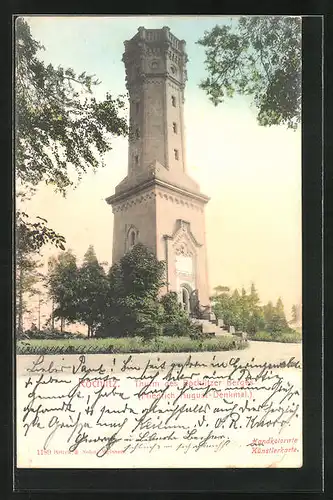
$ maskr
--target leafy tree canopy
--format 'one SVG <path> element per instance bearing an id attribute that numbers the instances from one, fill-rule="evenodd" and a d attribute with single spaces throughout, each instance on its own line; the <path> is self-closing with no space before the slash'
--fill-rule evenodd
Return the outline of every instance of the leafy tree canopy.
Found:
<path id="1" fill-rule="evenodd" d="M 260 302 L 260 298 L 254 283 L 252 283 L 249 294 L 243 287 L 240 294 L 237 290 L 227 292 L 228 287 L 215 287 L 216 294 L 211 297 L 213 306 L 213 310 L 217 317 L 224 320 L 224 323 L 228 326 L 234 325 L 237 330 L 241 330 L 253 334 L 262 329 L 275 334 L 290 330 L 285 316 L 283 303 L 281 298 L 277 299 L 275 307 L 271 301 L 261 307 Z"/>
<path id="2" fill-rule="evenodd" d="M 123 289 L 126 294 L 134 295 L 141 297 L 148 295 L 153 298 L 157 298 L 158 292 L 165 282 L 164 280 L 165 268 L 165 263 L 162 261 L 158 261 L 153 252 L 139 242 L 132 250 L 124 255 L 120 261 L 121 270 L 122 270 Z"/>
<path id="3" fill-rule="evenodd" d="M 88 169 L 96 170 L 99 166 L 104 165 L 104 155 L 111 147 L 110 137 L 115 136 L 125 136 L 128 131 L 126 118 L 121 116 L 121 111 L 125 104 L 123 97 L 114 98 L 108 93 L 104 101 L 97 101 L 93 94 L 93 90 L 99 82 L 94 77 L 84 73 L 78 74 L 71 68 L 56 67 L 41 61 L 38 53 L 45 48 L 33 38 L 28 24 L 22 17 L 16 20 L 15 115 L 16 126 L 15 149 L 15 157 L 17 185 L 24 191 L 32 189 L 42 182 L 53 186 L 55 190 L 64 195 L 69 187 L 73 187 Z M 63 245 L 63 241 L 44 224 L 31 228 L 29 220 L 21 217 L 21 223 L 31 229 L 36 240 L 34 245 L 39 246 L 49 241 L 57 246 Z"/>
<path id="4" fill-rule="evenodd" d="M 292 312 L 292 323 L 298 323 L 301 319 L 301 308 L 300 304 L 294 304 L 292 307 L 291 314 Z"/>
<path id="5" fill-rule="evenodd" d="M 79 282 L 78 277 L 78 270 L 75 255 L 69 250 L 60 254 L 55 258 L 53 257 L 49 259 L 49 264 L 48 285 L 49 295 L 53 300 L 56 306 L 52 316 L 63 319 L 72 322 L 76 320 L 77 318 Z"/>
<path id="6" fill-rule="evenodd" d="M 159 291 L 164 282 L 165 264 L 157 260 L 153 252 L 143 245 L 139 243 L 133 247 L 133 249 L 122 257 L 119 262 L 115 264 L 111 267 L 108 275 L 110 284 L 107 309 L 104 324 L 114 325 L 113 329 L 116 335 L 133 335 L 133 332 L 145 329 L 156 330 L 160 330 L 160 322 L 162 321 L 163 309 L 157 300 Z"/>
<path id="7" fill-rule="evenodd" d="M 88 326 L 88 336 L 92 336 L 97 326 L 101 321 L 103 314 L 104 316 L 106 297 L 109 290 L 109 286 L 107 276 L 102 266 L 98 261 L 93 247 L 91 244 L 85 254 L 82 266 L 78 269 L 78 279 L 79 287 L 77 295 L 78 299 L 77 316 L 79 320 Z"/>
<path id="8" fill-rule="evenodd" d="M 216 26 L 210 31 L 206 31 L 201 39 L 197 43 L 205 48 L 208 77 L 199 85 L 207 94 L 215 106 L 236 94 L 251 96 L 254 104 L 258 110 L 257 120 L 260 125 L 267 126 L 284 124 L 289 128 L 297 128 L 301 118 L 301 19 L 297 17 L 277 16 L 253 17 L 248 16 L 239 18 L 237 24 Z"/>

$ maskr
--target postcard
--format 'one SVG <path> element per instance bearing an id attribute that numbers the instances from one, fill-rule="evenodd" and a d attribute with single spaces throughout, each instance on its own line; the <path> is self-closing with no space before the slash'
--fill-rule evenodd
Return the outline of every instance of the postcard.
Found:
<path id="1" fill-rule="evenodd" d="M 15 26 L 16 326 L 16 467 L 23 468 L 302 468 L 302 281 L 301 168 L 301 18 L 290 16 L 163 16 L 40 16 L 17 16 Z"/>

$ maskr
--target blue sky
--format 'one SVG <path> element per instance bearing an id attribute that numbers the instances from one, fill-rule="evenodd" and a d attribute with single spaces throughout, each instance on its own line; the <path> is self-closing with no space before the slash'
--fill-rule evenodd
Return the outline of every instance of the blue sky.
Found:
<path id="1" fill-rule="evenodd" d="M 124 41 L 133 37 L 138 27 L 157 28 L 169 26 L 174 35 L 186 41 L 189 59 L 187 85 L 185 91 L 185 124 L 188 173 L 199 182 L 203 193 L 211 197 L 206 213 L 208 263 L 211 288 L 218 285 L 248 288 L 252 280 L 256 283 L 263 301 L 275 300 L 282 295 L 288 313 L 292 304 L 301 302 L 301 131 L 291 131 L 282 126 L 260 127 L 256 121 L 256 110 L 250 106 L 250 100 L 238 96 L 214 107 L 199 86 L 200 81 L 205 78 L 204 49 L 195 43 L 203 34 L 217 24 L 231 22 L 229 17 L 99 17 L 38 17 L 28 17 L 33 37 L 47 47 L 40 57 L 56 66 L 72 67 L 77 73 L 95 74 L 102 83 L 95 94 L 102 99 L 107 91 L 115 96 L 126 92 L 123 60 Z M 42 185 L 29 207 L 30 212 L 41 214 L 48 219 L 50 226 L 65 235 L 69 246 L 81 259 L 89 244 L 94 244 L 99 260 L 111 262 L 113 216 L 110 208 L 105 202 L 105 198 L 114 193 L 114 186 L 127 174 L 127 140 L 122 138 L 113 140 L 113 149 L 107 156 L 107 166 L 96 174 L 88 173 L 75 191 L 68 193 L 66 199 L 53 193 L 51 188 Z M 51 247 L 49 254 L 55 253 Z"/>
<path id="2" fill-rule="evenodd" d="M 125 92 L 125 75 L 124 66 L 121 60 L 124 49 L 124 41 L 133 37 L 136 33 L 139 26 L 143 26 L 147 28 L 161 28 L 168 25 L 175 37 L 186 40 L 186 47 L 189 58 L 188 69 L 187 95 L 200 92 L 198 86 L 206 74 L 204 66 L 205 55 L 204 48 L 196 43 L 206 30 L 210 30 L 217 24 L 229 24 L 235 21 L 228 17 L 200 17 L 196 16 L 176 17 L 102 17 L 52 17 L 44 18 L 38 17 L 28 18 L 34 37 L 46 45 L 48 51 L 40 54 L 45 61 L 52 60 L 54 65 L 71 66 L 75 62 L 75 71 L 80 72 L 85 71 L 89 74 L 96 74 L 102 83 L 101 90 L 111 90 L 116 94 Z M 231 104 L 233 105 L 243 99 L 237 98 Z"/>

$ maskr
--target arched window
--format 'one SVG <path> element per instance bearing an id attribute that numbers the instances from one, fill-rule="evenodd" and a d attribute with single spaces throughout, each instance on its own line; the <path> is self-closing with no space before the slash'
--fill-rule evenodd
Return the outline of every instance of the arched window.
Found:
<path id="1" fill-rule="evenodd" d="M 139 232 L 137 228 L 133 225 L 131 225 L 128 229 L 127 227 L 126 235 L 125 246 L 126 252 L 131 251 L 134 246 L 139 242 Z"/>

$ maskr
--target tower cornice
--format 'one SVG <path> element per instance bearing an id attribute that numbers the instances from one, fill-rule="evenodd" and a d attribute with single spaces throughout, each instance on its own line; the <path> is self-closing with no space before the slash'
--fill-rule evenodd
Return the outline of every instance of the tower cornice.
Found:
<path id="1" fill-rule="evenodd" d="M 106 202 L 111 205 L 114 205 L 142 192 L 148 189 L 148 188 L 157 187 L 163 188 L 170 191 L 187 197 L 205 204 L 211 199 L 209 197 L 201 193 L 195 193 L 191 191 L 185 189 L 173 184 L 155 178 L 144 182 L 122 193 L 116 194 L 106 198 Z"/>

